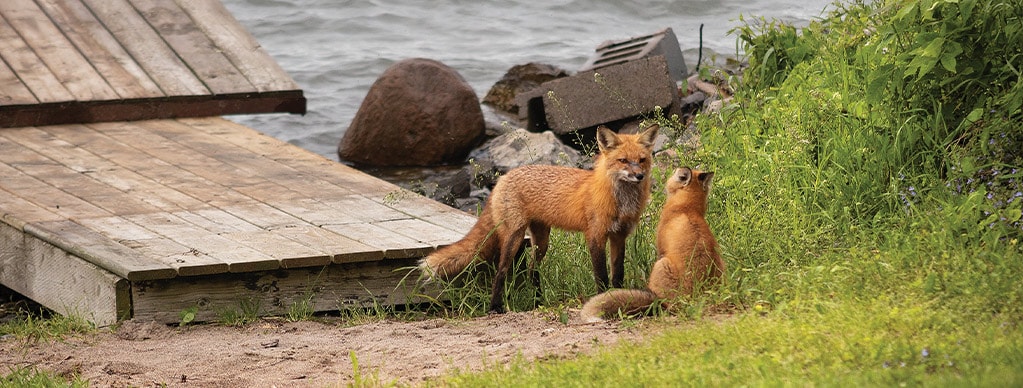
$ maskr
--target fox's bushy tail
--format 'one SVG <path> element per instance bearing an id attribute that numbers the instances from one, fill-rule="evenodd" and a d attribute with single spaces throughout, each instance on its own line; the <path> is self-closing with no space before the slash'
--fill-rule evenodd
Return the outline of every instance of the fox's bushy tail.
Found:
<path id="1" fill-rule="evenodd" d="M 463 271 L 479 257 L 484 260 L 492 260 L 499 253 L 500 247 L 498 235 L 495 231 L 495 223 L 491 215 L 490 206 L 485 206 L 476 223 L 462 239 L 448 246 L 442 248 L 427 256 L 419 262 L 419 268 L 430 280 L 437 279 L 450 280 Z"/>
<path id="2" fill-rule="evenodd" d="M 632 289 L 615 289 L 597 295 L 589 299 L 583 306 L 580 314 L 582 319 L 586 322 L 598 322 L 610 317 L 617 317 L 620 315 L 633 315 L 645 312 L 648 309 L 656 302 L 658 298 L 656 294 L 648 290 Z"/>

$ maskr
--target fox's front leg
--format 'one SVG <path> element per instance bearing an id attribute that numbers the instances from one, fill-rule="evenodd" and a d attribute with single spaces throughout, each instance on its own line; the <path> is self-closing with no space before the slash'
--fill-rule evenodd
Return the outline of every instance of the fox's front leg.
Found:
<path id="1" fill-rule="evenodd" d="M 590 253 L 594 276 L 597 286 L 598 293 L 608 290 L 608 278 L 606 254 L 607 236 L 602 233 L 592 237 L 587 236 L 587 241 L 588 249 Z"/>
<path id="2" fill-rule="evenodd" d="M 624 264 L 627 233 L 616 233 L 611 235 L 609 239 L 611 263 L 611 286 L 614 288 L 620 288 L 623 286 L 624 276 Z"/>

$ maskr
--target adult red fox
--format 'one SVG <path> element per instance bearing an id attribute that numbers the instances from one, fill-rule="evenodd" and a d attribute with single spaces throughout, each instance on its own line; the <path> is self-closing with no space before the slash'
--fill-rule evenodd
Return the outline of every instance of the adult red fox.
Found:
<path id="1" fill-rule="evenodd" d="M 599 293 L 608 287 L 606 250 L 610 241 L 611 271 L 611 286 L 620 288 L 624 278 L 625 240 L 635 226 L 649 198 L 653 143 L 659 127 L 653 126 L 638 134 L 617 134 L 604 126 L 597 129 L 597 141 L 600 152 L 592 170 L 542 165 L 523 166 L 512 170 L 498 180 L 477 222 L 464 238 L 429 255 L 420 262 L 420 268 L 430 277 L 451 278 L 465 269 L 477 258 L 497 263 L 497 271 L 493 283 L 490 312 L 504 313 L 503 292 L 505 281 L 528 228 L 534 249 L 534 260 L 530 263 L 531 281 L 539 289 L 539 274 L 537 270 L 548 249 L 551 227 L 584 232 Z"/>
<path id="2" fill-rule="evenodd" d="M 604 317 L 616 315 L 620 312 L 630 315 L 642 312 L 658 300 L 671 300 L 683 295 L 690 295 L 701 286 L 720 281 L 725 270 L 725 264 L 718 254 L 716 241 L 705 218 L 707 204 L 713 173 L 679 167 L 666 183 L 668 196 L 663 208 L 657 230 L 656 246 L 658 258 L 652 269 L 646 290 L 621 289 L 609 291 L 595 296 L 585 303 L 580 316 L 588 322 L 600 321 Z"/>

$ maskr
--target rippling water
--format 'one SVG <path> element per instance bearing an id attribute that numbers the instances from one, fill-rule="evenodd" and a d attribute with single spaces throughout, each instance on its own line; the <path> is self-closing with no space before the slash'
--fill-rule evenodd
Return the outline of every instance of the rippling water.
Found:
<path id="1" fill-rule="evenodd" d="M 728 31 L 741 25 L 739 18 L 765 17 L 800 25 L 825 14 L 834 0 L 692 0 L 670 1 L 559 0 L 542 2 L 525 0 L 385 1 L 351 0 L 224 0 L 224 4 L 298 83 L 308 100 L 308 113 L 304 116 L 276 114 L 230 117 L 236 121 L 337 161 L 336 147 L 374 80 L 392 64 L 405 58 L 422 57 L 438 60 L 455 69 L 469 82 L 481 99 L 511 66 L 532 62 L 548 63 L 573 72 L 582 66 L 601 42 L 648 34 L 671 26 L 689 63 L 696 61 L 700 27 L 703 23 L 703 47 L 723 55 L 737 55 L 736 36 Z"/>

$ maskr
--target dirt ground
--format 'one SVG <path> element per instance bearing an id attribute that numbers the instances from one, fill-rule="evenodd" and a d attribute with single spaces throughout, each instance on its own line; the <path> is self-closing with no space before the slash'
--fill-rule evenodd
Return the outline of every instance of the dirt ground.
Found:
<path id="1" fill-rule="evenodd" d="M 656 330 L 632 323 L 626 327 L 616 322 L 589 324 L 578 322 L 578 312 L 573 312 L 567 325 L 551 314 L 532 312 L 513 312 L 470 319 L 430 319 L 417 321 L 383 320 L 352 326 L 329 320 L 290 322 L 281 319 L 269 318 L 241 327 L 204 324 L 179 327 L 147 322 L 126 321 L 116 328 L 58 341 L 28 342 L 8 336 L 0 339 L 0 370 L 18 366 L 33 366 L 68 376 L 79 375 L 95 387 L 314 387 L 343 386 L 354 381 L 351 354 L 355 353 L 361 377 L 374 379 L 383 384 L 395 382 L 405 385 L 416 385 L 453 370 L 479 370 L 489 366 L 504 364 L 520 356 L 527 360 L 575 357 L 624 340 L 638 340 Z"/>

